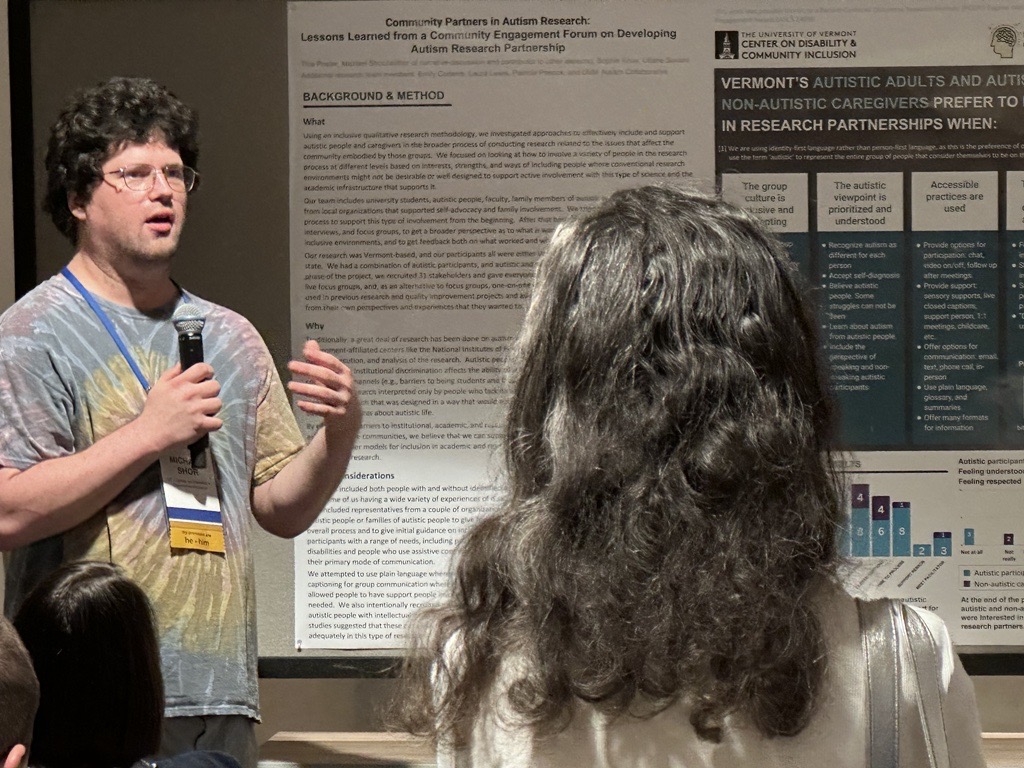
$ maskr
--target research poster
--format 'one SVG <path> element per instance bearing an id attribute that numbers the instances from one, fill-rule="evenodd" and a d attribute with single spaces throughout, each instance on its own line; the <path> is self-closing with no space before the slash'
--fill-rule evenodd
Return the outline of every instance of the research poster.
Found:
<path id="1" fill-rule="evenodd" d="M 969 10 L 944 10 L 932 4 L 866 2 L 837 11 L 794 2 L 777 9 L 742 4 L 622 0 L 289 2 L 289 104 L 291 184 L 291 298 L 294 345 L 311 337 L 352 366 L 360 384 L 366 419 L 348 477 L 314 526 L 295 542 L 296 648 L 399 649 L 409 612 L 445 587 L 450 552 L 467 525 L 499 504 L 503 365 L 522 320 L 535 262 L 557 222 L 619 187 L 669 182 L 714 190 L 755 212 L 782 239 L 816 291 L 823 346 L 843 411 L 842 441 L 849 524 L 841 539 L 850 589 L 862 595 L 900 597 L 938 611 L 961 647 L 1024 644 L 1024 147 L 1024 10 L 973 2 Z"/>

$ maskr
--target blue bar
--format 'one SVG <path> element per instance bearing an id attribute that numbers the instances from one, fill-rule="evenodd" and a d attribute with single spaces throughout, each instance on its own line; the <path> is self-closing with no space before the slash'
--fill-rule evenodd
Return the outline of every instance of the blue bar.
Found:
<path id="1" fill-rule="evenodd" d="M 871 496 L 871 553 L 873 557 L 890 556 L 891 552 L 891 509 L 889 496 Z"/>
<path id="2" fill-rule="evenodd" d="M 913 547 L 913 557 L 930 557 L 932 553 L 932 545 L 928 544 L 915 544 Z"/>
<path id="3" fill-rule="evenodd" d="M 842 555 L 852 555 L 852 519 L 848 519 L 845 525 L 841 526 L 838 531 L 836 543 L 838 552 Z"/>
<path id="4" fill-rule="evenodd" d="M 965 528 L 964 533 L 964 542 L 965 546 L 973 546 L 975 543 L 975 530 L 972 528 Z"/>
<path id="5" fill-rule="evenodd" d="M 222 517 L 220 511 L 214 511 L 175 507 L 167 507 L 168 519 L 178 521 L 199 522 L 222 525 Z"/>
<path id="6" fill-rule="evenodd" d="M 871 517 L 869 497 L 869 486 L 865 484 L 852 484 L 851 489 L 851 554 L 856 557 L 868 557 L 871 553 L 870 539 L 871 523 Z"/>
<path id="7" fill-rule="evenodd" d="M 892 502 L 892 553 L 894 557 L 910 557 L 912 552 L 911 535 L 911 513 L 910 502 L 902 501 Z"/>
<path id="8" fill-rule="evenodd" d="M 853 510 L 851 521 L 851 554 L 856 557 L 869 557 L 871 553 L 871 522 L 869 508 Z"/>
<path id="9" fill-rule="evenodd" d="M 952 557 L 952 531 L 934 532 L 933 536 L 934 552 L 937 557 Z"/>

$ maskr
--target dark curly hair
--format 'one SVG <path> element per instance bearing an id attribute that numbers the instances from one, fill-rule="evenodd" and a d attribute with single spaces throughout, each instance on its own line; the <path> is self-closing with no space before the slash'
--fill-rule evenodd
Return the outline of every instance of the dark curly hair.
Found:
<path id="1" fill-rule="evenodd" d="M 513 357 L 513 390 L 506 423 L 507 498 L 500 510 L 473 527 L 458 547 L 452 593 L 444 604 L 423 609 L 413 620 L 402 690 L 391 717 L 405 729 L 456 745 L 464 744 L 502 658 L 517 658 L 507 703 L 514 716 L 543 735 L 565 727 L 577 702 L 588 702 L 613 715 L 652 715 L 681 699 L 692 705 L 691 723 L 702 739 L 719 740 L 727 714 L 738 712 L 768 737 L 801 732 L 813 713 L 825 666 L 824 639 L 811 597 L 823 584 L 835 581 L 841 487 L 830 449 L 836 413 L 819 358 L 815 327 L 785 249 L 752 216 L 714 197 L 659 186 L 619 191 L 596 208 L 560 226 L 539 264 L 531 305 Z"/>
<path id="2" fill-rule="evenodd" d="M 65 106 L 52 128 L 45 161 L 47 172 L 47 189 L 42 208 L 48 213 L 59 230 L 74 243 L 78 225 L 68 206 L 69 196 L 78 196 L 87 201 L 102 178 L 101 165 L 127 143 L 144 143 L 156 135 L 180 154 L 185 165 L 198 168 L 198 123 L 196 113 L 164 87 L 151 80 L 142 78 L 116 77 L 76 93 Z"/>
<path id="3" fill-rule="evenodd" d="M 24 600 L 13 621 L 31 657 L 40 686 L 40 703 L 34 726 L 32 765 L 42 768 L 127 768 L 142 758 L 157 752 L 163 723 L 164 693 L 158 642 L 152 609 L 144 592 L 115 565 L 106 562 L 83 561 L 64 564 L 41 581 Z"/>

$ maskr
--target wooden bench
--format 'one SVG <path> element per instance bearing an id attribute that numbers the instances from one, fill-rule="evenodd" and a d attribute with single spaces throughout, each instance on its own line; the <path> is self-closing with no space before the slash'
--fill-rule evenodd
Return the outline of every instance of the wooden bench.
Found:
<path id="1" fill-rule="evenodd" d="M 260 747 L 260 766 L 268 761 L 300 765 L 374 766 L 378 765 L 433 766 L 435 761 L 434 751 L 422 741 L 408 735 L 383 732 L 279 732 Z"/>
<path id="2" fill-rule="evenodd" d="M 351 766 L 433 766 L 434 752 L 420 740 L 407 735 L 382 732 L 279 732 L 260 748 L 260 763 L 271 762 L 302 766 L 325 765 Z M 983 733 L 983 747 L 988 768 L 1021 768 L 1024 764 L 1024 733 Z"/>
<path id="3" fill-rule="evenodd" d="M 1021 768 L 1024 764 L 1024 733 L 983 733 L 983 748 L 988 768 Z"/>

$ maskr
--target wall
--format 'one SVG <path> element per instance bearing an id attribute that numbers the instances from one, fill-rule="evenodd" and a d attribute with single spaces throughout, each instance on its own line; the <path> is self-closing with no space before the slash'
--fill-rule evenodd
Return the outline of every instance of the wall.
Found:
<path id="1" fill-rule="evenodd" d="M 8 54 L 8 33 L 7 0 L 0 0 L 0 73 L 0 312 L 14 300 L 14 258 L 12 200 L 13 193 L 11 181 L 12 167 L 10 136 L 10 76 Z"/>

